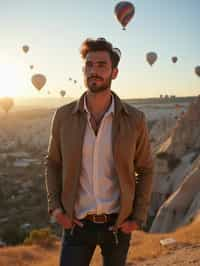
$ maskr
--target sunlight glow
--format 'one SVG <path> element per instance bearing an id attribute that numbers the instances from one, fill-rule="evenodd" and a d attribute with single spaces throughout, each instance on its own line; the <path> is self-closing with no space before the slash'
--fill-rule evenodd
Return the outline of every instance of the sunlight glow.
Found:
<path id="1" fill-rule="evenodd" d="M 12 64 L 0 64 L 0 97 L 7 96 L 12 96 L 10 97 L 18 96 L 20 91 L 24 85 L 23 83 L 24 79 L 24 75 L 23 70 L 20 65 Z"/>

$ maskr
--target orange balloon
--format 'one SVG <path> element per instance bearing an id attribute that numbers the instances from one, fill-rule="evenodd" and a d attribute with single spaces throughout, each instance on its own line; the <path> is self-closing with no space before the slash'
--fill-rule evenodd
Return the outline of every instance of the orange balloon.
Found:
<path id="1" fill-rule="evenodd" d="M 37 74 L 33 75 L 31 80 L 33 85 L 39 90 L 41 90 L 46 83 L 47 79 L 46 78 L 43 74 Z"/>
<path id="2" fill-rule="evenodd" d="M 8 97 L 5 97 L 0 99 L 0 104 L 2 108 L 3 108 L 6 113 L 8 113 L 11 108 L 12 108 L 14 104 L 14 100 L 12 98 Z"/>

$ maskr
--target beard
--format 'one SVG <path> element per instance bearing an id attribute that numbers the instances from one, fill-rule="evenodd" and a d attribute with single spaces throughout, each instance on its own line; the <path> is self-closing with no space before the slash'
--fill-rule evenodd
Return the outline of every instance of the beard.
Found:
<path id="1" fill-rule="evenodd" d="M 110 76 L 106 79 L 104 79 L 100 77 L 95 77 L 97 80 L 94 79 L 90 77 L 91 78 L 86 78 L 85 81 L 85 85 L 89 90 L 90 92 L 95 93 L 99 93 L 103 91 L 107 90 L 111 87 L 112 77 Z"/>

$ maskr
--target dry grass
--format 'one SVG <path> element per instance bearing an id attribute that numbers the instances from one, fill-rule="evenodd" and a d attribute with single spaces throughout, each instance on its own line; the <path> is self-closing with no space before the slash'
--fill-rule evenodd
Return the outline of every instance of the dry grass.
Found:
<path id="1" fill-rule="evenodd" d="M 135 260 L 144 260 L 157 257 L 168 253 L 169 249 L 160 245 L 160 240 L 166 238 L 175 238 L 177 242 L 177 245 L 182 246 L 193 244 L 200 244 L 200 221 L 197 221 L 192 224 L 181 228 L 174 232 L 166 234 L 149 234 L 142 232 L 135 232 L 132 237 L 131 243 L 131 247 L 129 251 L 128 258 L 128 260 L 132 261 Z"/>
<path id="2" fill-rule="evenodd" d="M 44 248 L 40 246 L 35 245 L 31 246 L 23 246 L 11 247 L 0 249 L 0 265 L 3 266 L 37 266 L 53 266 L 58 265 L 58 251 L 61 243 L 57 243 L 53 246 L 55 247 L 48 248 Z"/>
<path id="3" fill-rule="evenodd" d="M 149 234 L 142 232 L 134 232 L 132 238 L 128 256 L 128 261 L 142 261 L 160 256 L 168 253 L 169 249 L 165 247 L 161 247 L 160 242 L 159 244 L 160 239 L 172 237 L 176 239 L 179 245 L 190 245 L 200 244 L 200 221 L 196 221 L 189 225 L 179 229 L 175 232 L 167 234 Z M 56 242 L 54 246 L 50 248 L 46 248 L 38 246 L 24 246 L 12 247 L 4 248 L 0 249 L 0 265 L 3 266 L 56 266 L 58 265 L 60 246 L 60 242 Z M 90 266 L 100 266 L 100 251 L 97 247 Z"/>

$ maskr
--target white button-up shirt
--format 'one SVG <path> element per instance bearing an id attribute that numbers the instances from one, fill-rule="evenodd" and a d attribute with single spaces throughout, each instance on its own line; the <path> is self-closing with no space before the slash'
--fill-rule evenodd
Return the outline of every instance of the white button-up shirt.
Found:
<path id="1" fill-rule="evenodd" d="M 112 150 L 112 125 L 114 110 L 114 101 L 113 96 L 111 104 L 108 110 L 105 114 L 100 125 L 97 136 L 95 134 L 90 122 L 91 115 L 86 104 L 86 98 L 85 96 L 84 104 L 84 108 L 87 113 L 87 124 L 83 142 L 82 157 L 82 165 L 79 189 L 75 205 L 75 214 L 78 219 L 82 219 L 88 214 L 94 213 L 95 214 L 107 214 L 119 212 L 119 206 L 120 190 L 115 168 Z"/>

